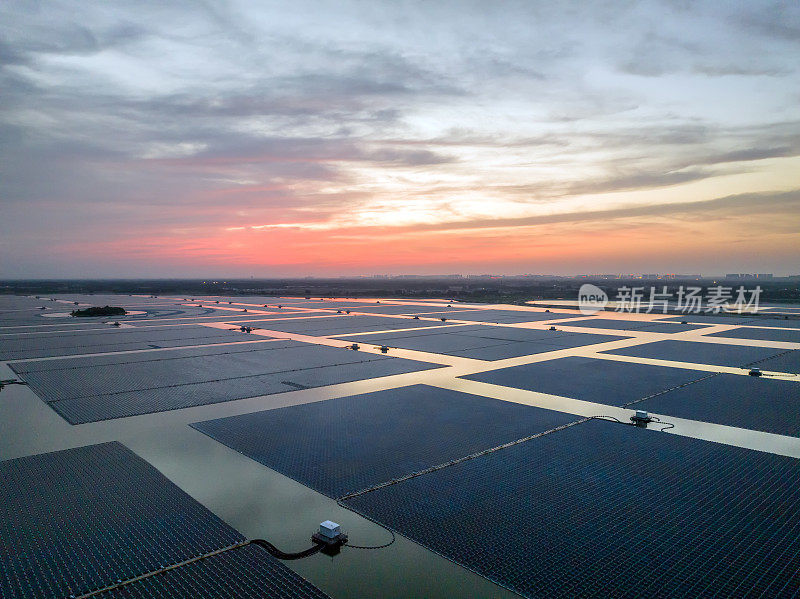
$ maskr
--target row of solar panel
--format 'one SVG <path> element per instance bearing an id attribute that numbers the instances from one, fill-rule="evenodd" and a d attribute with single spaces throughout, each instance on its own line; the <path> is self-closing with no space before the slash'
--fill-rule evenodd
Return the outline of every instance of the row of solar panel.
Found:
<path id="1" fill-rule="evenodd" d="M 337 348 L 282 341 L 213 348 L 193 349 L 120 356 L 100 356 L 83 360 L 65 360 L 64 368 L 58 368 L 61 360 L 55 361 L 12 364 L 12 368 L 25 379 L 33 391 L 71 424 L 77 424 L 163 411 L 404 373 L 436 368 L 436 365 L 382 355 L 368 354 Z"/>
<path id="2" fill-rule="evenodd" d="M 69 332 L 59 331 L 0 337 L 0 359 L 4 360 L 123 351 L 186 345 L 194 345 L 243 340 L 241 333 L 201 326 L 188 325 L 180 327 L 149 327 L 144 330 L 133 328 L 126 328 Z"/>
<path id="3" fill-rule="evenodd" d="M 0 590 L 0 597 L 49 598 L 75 596 L 243 541 L 243 537 L 164 477 L 158 471 L 119 443 L 113 442 L 0 462 Z M 238 549 L 102 595 L 112 597 L 326 597 L 322 593 L 259 548 Z"/>
<path id="4" fill-rule="evenodd" d="M 424 386 L 398 389 L 198 423 L 192 426 L 243 454 L 332 497 L 346 496 L 343 504 L 522 595 L 567 597 L 710 596 L 795 596 L 800 590 L 796 572 L 800 563 L 800 466 L 796 459 L 598 421 L 581 422 L 566 414 Z M 537 433 L 545 435 L 488 453 L 479 452 Z"/>

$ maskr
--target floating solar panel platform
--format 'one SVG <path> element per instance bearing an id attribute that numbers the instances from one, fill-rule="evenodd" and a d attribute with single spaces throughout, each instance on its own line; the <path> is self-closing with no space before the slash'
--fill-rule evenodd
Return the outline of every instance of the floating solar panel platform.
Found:
<path id="1" fill-rule="evenodd" d="M 241 541 L 242 536 L 178 488 L 151 466 L 120 444 L 113 442 L 0 462 L 0 515 L 0 597 L 66 597 L 100 588 L 118 579 L 124 579 Z"/>
<path id="2" fill-rule="evenodd" d="M 559 336 L 554 335 L 539 341 L 525 341 L 506 343 L 506 344 L 455 352 L 453 355 L 469 358 L 485 360 L 499 360 L 577 347 L 618 340 L 624 337 L 610 335 L 565 333 Z"/>
<path id="3" fill-rule="evenodd" d="M 751 317 L 735 315 L 705 314 L 698 314 L 690 313 L 684 315 L 668 317 L 659 320 L 658 322 L 679 322 L 686 321 L 692 323 L 699 323 L 711 325 L 720 324 L 733 325 L 746 324 L 754 319 Z"/>
<path id="4" fill-rule="evenodd" d="M 97 599 L 141 599 L 164 598 L 184 599 L 190 597 L 194 599 L 262 599 L 266 597 L 273 599 L 322 599 L 328 596 L 257 546 L 247 545 L 242 547 L 154 576 L 97 595 Z"/>
<path id="5" fill-rule="evenodd" d="M 753 365 L 765 370 L 787 373 L 800 374 L 800 350 L 789 350 L 781 353 L 774 357 L 765 359 Z"/>
<path id="6" fill-rule="evenodd" d="M 244 541 L 239 534 L 123 445 L 113 442 L 0 462 L 0 547 L 0 597 L 51 598 L 78 595 Z M 186 597 L 243 597 L 314 598 L 327 596 L 258 547 L 246 546 L 98 595 L 102 597 L 168 597 L 179 599 Z"/>
<path id="7" fill-rule="evenodd" d="M 71 424 L 77 424 L 229 401 L 238 399 L 436 368 L 440 366 L 404 359 L 296 342 L 276 341 L 275 345 L 259 343 L 199 349 L 182 349 L 116 356 L 104 356 L 15 363 L 11 368 L 26 381 L 34 392 Z"/>
<path id="8" fill-rule="evenodd" d="M 785 350 L 769 348 L 713 343 L 666 340 L 613 350 L 609 350 L 601 353 L 684 362 L 735 367 L 744 367 L 756 362 L 785 353 Z"/>
<path id="9" fill-rule="evenodd" d="M 257 319 L 258 322 L 265 322 L 269 323 L 274 320 L 278 320 L 298 318 L 309 318 L 323 316 L 331 316 L 331 312 L 321 311 L 308 311 L 280 310 L 274 308 L 262 308 L 260 311 L 268 312 L 268 314 L 249 314 L 230 312 L 222 318 L 228 318 L 236 316 L 247 317 L 251 320 Z"/>
<path id="10" fill-rule="evenodd" d="M 362 343 L 386 344 L 398 348 L 453 355 L 460 351 L 499 345 L 508 345 L 514 343 L 510 341 L 472 337 L 451 332 L 441 332 L 456 329 L 457 327 L 447 327 L 440 329 L 433 329 L 439 333 L 435 334 L 414 335 L 410 330 L 404 334 L 383 334 L 343 337 L 346 339 Z"/>
<path id="11" fill-rule="evenodd" d="M 400 348 L 482 360 L 498 360 L 617 340 L 624 338 L 620 336 L 588 334 L 486 326 L 455 326 L 436 329 L 367 335 L 344 336 L 341 338 L 366 343 L 377 343 Z"/>
<path id="12" fill-rule="evenodd" d="M 795 317 L 784 318 L 780 317 L 762 318 L 753 319 L 742 324 L 763 327 L 772 327 L 787 328 L 800 329 L 800 318 L 793 316 Z"/>
<path id="13" fill-rule="evenodd" d="M 197 423 L 192 426 L 233 449 L 330 497 L 336 497 L 488 448 L 574 421 L 575 416 L 423 385 L 407 387 Z"/>
<path id="14" fill-rule="evenodd" d="M 708 373 L 693 370 L 619 362 L 581 357 L 568 357 L 479 373 L 462 377 L 466 379 L 611 405 L 622 406 L 659 392 L 708 376 Z"/>
<path id="15" fill-rule="evenodd" d="M 355 312 L 382 314 L 389 314 L 408 315 L 434 313 L 439 314 L 453 312 L 461 312 L 466 309 L 462 307 L 446 307 L 405 304 L 403 305 L 378 305 L 350 306 L 349 309 Z"/>
<path id="16" fill-rule="evenodd" d="M 800 343 L 800 330 L 790 330 L 774 328 L 755 328 L 743 327 L 740 328 L 709 334 L 708 337 L 721 337 L 741 339 L 748 339 Z"/>
<path id="17" fill-rule="evenodd" d="M 796 459 L 593 420 L 504 449 L 345 500 L 345 505 L 505 587 L 530 597 L 795 597 L 800 593 L 800 467 Z"/>
<path id="18" fill-rule="evenodd" d="M 410 318 L 400 318 L 360 315 L 343 315 L 324 318 L 295 319 L 290 321 L 253 320 L 252 324 L 268 330 L 296 333 L 313 336 L 345 335 L 355 333 L 386 330 L 427 327 L 441 325 L 440 321 L 415 320 Z"/>
<path id="19" fill-rule="evenodd" d="M 243 333 L 195 325 L 170 327 L 112 328 L 98 330 L 67 332 L 63 331 L 51 332 L 40 332 L 10 336 L 0 336 L 0 360 L 14 360 L 67 355 L 99 353 L 146 349 L 184 345 L 195 345 L 241 341 L 251 339 Z"/>
<path id="20" fill-rule="evenodd" d="M 789 380 L 778 380 L 765 377 L 756 377 L 728 374 L 719 374 L 688 386 L 680 388 L 636 404 L 636 408 L 670 416 L 796 437 L 800 435 L 800 382 Z"/>
<path id="21" fill-rule="evenodd" d="M 78 370 L 98 366 L 124 365 L 141 362 L 169 362 L 175 359 L 218 355 L 229 356 L 246 352 L 289 347 L 301 347 L 305 344 L 296 341 L 272 339 L 253 335 L 242 337 L 243 341 L 221 345 L 164 348 L 160 351 L 139 351 L 131 353 L 113 353 L 75 357 L 59 357 L 48 359 L 22 361 L 11 364 L 10 367 L 19 374 L 50 371 Z"/>
<path id="22" fill-rule="evenodd" d="M 578 315 L 574 313 L 539 312 L 516 310 L 474 309 L 469 311 L 459 312 L 446 312 L 426 314 L 426 317 L 437 317 L 442 316 L 456 320 L 472 321 L 494 323 L 504 323 L 508 324 L 526 322 L 545 320 L 553 320 L 565 318 L 573 318 Z"/>
<path id="23" fill-rule="evenodd" d="M 592 318 L 594 319 L 577 320 L 564 323 L 564 326 L 585 327 L 606 329 L 668 333 L 676 333 L 705 328 L 703 325 L 686 324 L 666 322 L 640 321 L 636 321 L 616 319 L 610 319 Z"/>

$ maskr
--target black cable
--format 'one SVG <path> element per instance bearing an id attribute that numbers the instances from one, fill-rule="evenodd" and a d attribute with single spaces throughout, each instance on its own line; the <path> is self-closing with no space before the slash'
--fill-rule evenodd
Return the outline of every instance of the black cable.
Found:
<path id="1" fill-rule="evenodd" d="M 385 528 L 392 536 L 390 541 L 381 545 L 370 546 L 366 546 L 354 545 L 347 542 L 344 546 L 357 549 L 380 549 L 388 547 L 394 543 L 396 539 L 395 533 L 391 529 Z"/>
<path id="2" fill-rule="evenodd" d="M 618 423 L 628 425 L 633 424 L 628 422 L 624 422 L 615 417 L 611 416 L 603 415 L 594 415 L 596 416 L 591 416 L 587 417 L 587 420 L 594 419 L 609 420 L 614 421 Z"/>
<path id="3" fill-rule="evenodd" d="M 359 549 L 380 549 L 388 547 L 393 544 L 396 540 L 395 532 L 383 524 L 371 517 L 355 510 L 345 504 L 341 498 L 335 499 L 338 506 L 353 512 L 382 528 L 391 534 L 391 539 L 388 543 L 372 546 L 350 545 L 348 541 L 344 546 Z"/>
<path id="4" fill-rule="evenodd" d="M 663 421 L 659 418 L 651 415 L 651 419 L 656 422 L 660 424 L 664 424 L 665 426 L 658 430 L 661 432 L 673 428 L 675 428 L 675 424 L 669 423 Z"/>
<path id="5" fill-rule="evenodd" d="M 282 560 L 296 560 L 311 556 L 321 551 L 324 545 L 320 543 L 315 543 L 315 545 L 301 552 L 287 553 L 282 551 L 266 540 L 260 539 L 254 539 L 249 542 L 265 549 L 273 556 Z"/>

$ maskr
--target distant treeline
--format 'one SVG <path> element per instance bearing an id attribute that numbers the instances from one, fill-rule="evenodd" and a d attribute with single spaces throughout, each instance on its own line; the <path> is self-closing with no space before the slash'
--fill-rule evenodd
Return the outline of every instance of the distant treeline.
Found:
<path id="1" fill-rule="evenodd" d="M 74 317 L 86 317 L 109 316 L 119 316 L 124 315 L 127 313 L 125 309 L 121 307 L 113 307 L 107 305 L 103 307 L 91 307 L 80 310 L 73 310 L 70 314 Z"/>
<path id="2" fill-rule="evenodd" d="M 586 282 L 595 284 L 613 298 L 622 286 L 667 287 L 673 294 L 681 286 L 700 286 L 704 292 L 710 287 L 722 285 L 737 288 L 740 284 L 750 289 L 757 284 L 762 287 L 761 302 L 800 302 L 800 280 L 761 281 L 691 280 L 596 279 L 559 277 L 541 277 L 463 278 L 440 278 L 271 279 L 247 279 L 213 282 L 197 280 L 156 279 L 151 280 L 41 280 L 0 282 L 0 293 L 27 295 L 69 293 L 91 294 L 198 295 L 246 295 L 332 297 L 395 297 L 440 298 L 483 303 L 522 303 L 533 300 L 563 299 L 576 300 L 579 287 Z"/>

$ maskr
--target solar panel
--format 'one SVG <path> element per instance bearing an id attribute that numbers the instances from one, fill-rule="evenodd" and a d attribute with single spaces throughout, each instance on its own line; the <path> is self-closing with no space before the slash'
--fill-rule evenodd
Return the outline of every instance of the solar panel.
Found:
<path id="1" fill-rule="evenodd" d="M 408 318 L 400 318 L 360 315 L 343 315 L 303 320 L 295 319 L 291 321 L 262 321 L 256 320 L 252 322 L 265 329 L 303 334 L 314 336 L 341 335 L 364 332 L 397 329 L 429 327 L 441 325 L 440 321 L 415 320 Z"/>
<path id="2" fill-rule="evenodd" d="M 9 366 L 20 374 L 36 372 L 60 370 L 83 369 L 93 367 L 156 361 L 167 362 L 178 359 L 198 356 L 232 355 L 254 351 L 267 351 L 281 349 L 287 347 L 295 347 L 304 346 L 302 342 L 287 340 L 276 340 L 266 337 L 256 336 L 240 337 L 240 343 L 218 346 L 175 348 L 165 352 L 144 352 L 125 354 L 94 355 L 73 358 L 69 357 L 61 357 L 50 360 L 37 360 L 17 362 Z"/>
<path id="3" fill-rule="evenodd" d="M 68 365 L 58 369 L 58 360 L 41 363 L 19 363 L 12 366 L 38 395 L 71 424 L 77 424 L 208 404 L 320 386 L 436 368 L 438 365 L 381 355 L 367 354 L 343 349 L 292 342 L 291 345 L 272 347 L 254 343 L 259 349 L 238 350 L 241 346 L 227 346 L 235 349 L 170 357 L 171 352 L 158 352 L 143 360 L 140 354 L 129 354 L 136 359 L 124 361 L 112 356 L 64 360 Z M 88 360 L 82 366 L 79 360 Z M 174 350 L 184 353 L 191 350 Z"/>
<path id="4" fill-rule="evenodd" d="M 786 351 L 780 349 L 711 343 L 669 340 L 601 352 L 611 354 L 696 363 L 737 367 L 746 365 L 775 356 Z"/>
<path id="5" fill-rule="evenodd" d="M 320 599 L 328 596 L 267 553 L 259 547 L 248 545 L 136 582 L 98 595 L 98 599 L 150 599 L 157 597 L 204 599 L 262 599 L 266 597 L 273 599 Z"/>
<path id="6" fill-rule="evenodd" d="M 800 593 L 800 467 L 796 459 L 599 421 L 591 421 L 349 499 L 344 504 L 503 586 L 529 597 L 794 597 Z"/>
<path id="7" fill-rule="evenodd" d="M 796 316 L 787 318 L 786 317 L 774 316 L 770 318 L 760 318 L 752 319 L 743 323 L 744 324 L 748 324 L 753 326 L 766 327 L 776 327 L 800 329 L 800 320 Z"/>
<path id="8" fill-rule="evenodd" d="M 726 324 L 728 325 L 743 324 L 753 320 L 753 318 L 744 316 L 717 314 L 719 315 L 709 314 L 700 314 L 688 313 L 684 315 L 663 318 L 659 318 L 659 322 L 678 322 L 685 321 L 693 323 L 716 324 Z"/>
<path id="9" fill-rule="evenodd" d="M 0 597 L 65 597 L 94 590 L 118 579 L 124 579 L 241 541 L 242 536 L 178 488 L 151 466 L 119 443 L 113 442 L 0 462 L 0 547 Z"/>
<path id="10" fill-rule="evenodd" d="M 772 358 L 769 358 L 754 364 L 763 370 L 789 373 L 800 374 L 800 351 L 796 350 L 785 351 Z"/>
<path id="11" fill-rule="evenodd" d="M 178 327 L 157 327 L 96 330 L 67 332 L 61 331 L 22 335 L 12 338 L 4 337 L 2 341 L 3 348 L 0 359 L 11 360 L 77 354 L 85 354 L 145 349 L 158 345 L 165 347 L 171 345 L 193 345 L 248 340 L 243 333 L 200 326 L 189 325 Z"/>
<path id="12" fill-rule="evenodd" d="M 408 315 L 434 313 L 462 312 L 466 309 L 462 307 L 445 307 L 408 304 L 403 305 L 378 305 L 352 306 L 348 308 L 354 311 L 381 314 L 399 314 Z"/>
<path id="13" fill-rule="evenodd" d="M 343 338 L 359 342 L 367 342 L 378 343 L 400 348 L 484 360 L 497 360 L 616 340 L 624 338 L 619 336 L 505 328 L 506 327 L 474 326 L 468 325 L 464 327 L 455 326 L 423 331 L 409 331 L 402 333 L 387 333 L 370 335 L 344 336 Z"/>
<path id="14" fill-rule="evenodd" d="M 786 330 L 774 328 L 767 329 L 761 328 L 744 328 L 744 327 L 707 335 L 710 337 L 721 337 L 741 339 L 748 339 L 800 343 L 800 330 Z"/>
<path id="15" fill-rule="evenodd" d="M 568 357 L 468 375 L 462 378 L 510 387 L 546 393 L 616 406 L 621 406 L 658 392 L 702 378 L 709 373 L 685 369 L 636 364 L 581 357 Z"/>
<path id="16" fill-rule="evenodd" d="M 197 423 L 192 426 L 220 442 L 261 463 L 331 497 L 337 497 L 354 491 L 573 421 L 575 416 L 423 385 L 407 387 Z"/>
<path id="17" fill-rule="evenodd" d="M 779 380 L 728 374 L 720 374 L 683 388 L 677 389 L 637 404 L 636 408 L 682 418 L 709 422 L 791 436 L 800 436 L 800 383 L 795 381 Z"/>
<path id="18" fill-rule="evenodd" d="M 607 342 L 621 339 L 621 337 L 609 335 L 583 334 L 566 334 L 562 336 L 536 342 L 516 342 L 504 345 L 496 345 L 489 347 L 454 352 L 452 355 L 483 360 L 496 360 L 505 359 L 575 347 Z"/>
<path id="19" fill-rule="evenodd" d="M 485 309 L 481 310 L 473 310 L 461 312 L 454 312 L 450 313 L 446 312 L 427 314 L 426 317 L 434 317 L 443 316 L 457 320 L 462 320 L 495 323 L 507 323 L 505 324 L 548 320 L 552 320 L 576 317 L 576 313 L 552 313 L 515 310 L 502 310 Z"/>
<path id="20" fill-rule="evenodd" d="M 448 324 L 439 322 L 437 326 L 431 326 L 409 330 L 386 331 L 375 333 L 353 334 L 343 334 L 335 335 L 335 337 L 348 340 L 371 343 L 378 343 L 384 340 L 414 338 L 458 332 L 463 333 L 464 331 L 485 328 L 485 325 Z"/>
<path id="21" fill-rule="evenodd" d="M 634 321 L 611 319 L 592 318 L 592 319 L 570 321 L 563 324 L 566 326 L 585 327 L 622 330 L 630 330 L 665 333 L 674 333 L 705 328 L 703 325 L 696 325 L 675 323 L 643 321 Z"/>
<path id="22" fill-rule="evenodd" d="M 471 337 L 450 332 L 441 332 L 433 335 L 417 335 L 402 337 L 387 335 L 371 335 L 364 339 L 359 336 L 348 337 L 348 339 L 359 342 L 385 343 L 393 347 L 428 352 L 447 354 L 453 355 L 458 351 L 500 345 L 508 345 L 515 342 L 503 340 Z M 437 329 L 441 331 L 446 329 Z"/>

